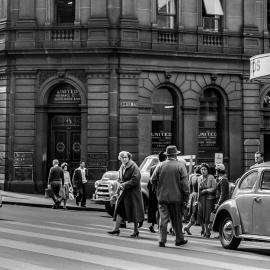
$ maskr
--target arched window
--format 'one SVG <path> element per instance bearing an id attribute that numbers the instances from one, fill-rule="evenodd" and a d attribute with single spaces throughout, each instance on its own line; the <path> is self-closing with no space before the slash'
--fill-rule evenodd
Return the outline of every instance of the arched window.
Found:
<path id="1" fill-rule="evenodd" d="M 223 98 L 217 90 L 213 88 L 207 88 L 204 92 L 200 99 L 199 123 L 198 146 L 198 151 L 199 159 L 209 158 L 209 159 L 213 160 L 215 152 L 224 152 L 224 106 L 224 102 Z"/>
<path id="2" fill-rule="evenodd" d="M 58 0 L 56 1 L 55 2 L 56 19 L 56 23 L 59 25 L 64 24 L 73 24 L 75 20 L 75 0 Z"/>
<path id="3" fill-rule="evenodd" d="M 175 144 L 175 136 L 176 132 L 175 127 L 175 105 L 173 97 L 171 93 L 168 89 L 164 88 L 159 88 L 154 91 L 152 101 L 153 106 L 152 109 L 152 153 L 157 153 L 164 150 L 166 146 L 171 144 Z"/>

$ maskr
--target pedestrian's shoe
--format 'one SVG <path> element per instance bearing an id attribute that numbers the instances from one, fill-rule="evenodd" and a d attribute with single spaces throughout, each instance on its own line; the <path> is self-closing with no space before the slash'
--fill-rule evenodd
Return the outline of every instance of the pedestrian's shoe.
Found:
<path id="1" fill-rule="evenodd" d="M 184 227 L 184 234 L 185 232 L 189 235 L 193 235 L 192 234 L 189 229 L 190 228 Z"/>
<path id="2" fill-rule="evenodd" d="M 150 232 L 155 233 L 157 232 L 155 231 L 153 226 L 151 225 L 149 228 Z"/>
<path id="3" fill-rule="evenodd" d="M 143 225 L 143 221 L 138 223 L 138 228 L 141 228 Z"/>
<path id="4" fill-rule="evenodd" d="M 135 232 L 129 236 L 132 238 L 138 238 L 139 234 L 139 231 Z"/>
<path id="5" fill-rule="evenodd" d="M 111 231 L 108 231 L 107 233 L 112 235 L 116 235 L 119 236 L 120 232 L 120 230 L 115 230 Z"/>
<path id="6" fill-rule="evenodd" d="M 80 206 L 85 208 L 86 206 L 87 205 L 82 205 Z"/>
<path id="7" fill-rule="evenodd" d="M 159 247 L 165 247 L 165 243 L 163 242 L 159 242 Z"/>
<path id="8" fill-rule="evenodd" d="M 175 242 L 175 246 L 179 246 L 187 244 L 188 240 L 183 240 L 179 242 Z"/>

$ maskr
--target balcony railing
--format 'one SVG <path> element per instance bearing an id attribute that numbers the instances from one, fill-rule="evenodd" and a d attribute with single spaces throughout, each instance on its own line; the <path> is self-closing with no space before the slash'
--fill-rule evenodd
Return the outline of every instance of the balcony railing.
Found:
<path id="1" fill-rule="evenodd" d="M 54 40 L 59 40 L 70 41 L 74 40 L 74 29 L 66 29 L 60 28 L 62 29 L 53 29 L 51 32 L 51 39 Z"/>
<path id="2" fill-rule="evenodd" d="M 157 41 L 161 43 L 174 44 L 178 43 L 177 42 L 177 34 L 176 32 L 168 31 L 158 31 L 157 34 Z"/>
<path id="3" fill-rule="evenodd" d="M 223 36 L 220 34 L 208 33 L 204 33 L 203 36 L 203 45 L 209 46 L 220 47 L 223 45 Z"/>

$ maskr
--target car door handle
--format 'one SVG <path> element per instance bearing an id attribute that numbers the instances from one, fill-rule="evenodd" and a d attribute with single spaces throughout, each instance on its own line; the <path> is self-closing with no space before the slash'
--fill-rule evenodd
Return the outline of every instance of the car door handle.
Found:
<path id="1" fill-rule="evenodd" d="M 261 197 L 257 197 L 253 200 L 255 200 L 255 202 L 259 203 L 263 200 L 262 199 Z"/>

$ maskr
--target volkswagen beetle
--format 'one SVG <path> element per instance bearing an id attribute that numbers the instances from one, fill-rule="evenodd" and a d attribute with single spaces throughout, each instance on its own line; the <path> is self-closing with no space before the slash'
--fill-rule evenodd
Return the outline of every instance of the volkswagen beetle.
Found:
<path id="1" fill-rule="evenodd" d="M 219 238 L 222 245 L 225 249 L 237 249 L 242 239 L 270 241 L 270 217 L 269 213 L 270 205 L 270 161 L 257 165 L 245 173 L 237 180 L 234 191 L 232 195 L 232 198 L 226 201 L 218 208 L 213 224 L 213 231 L 219 232 Z"/>

